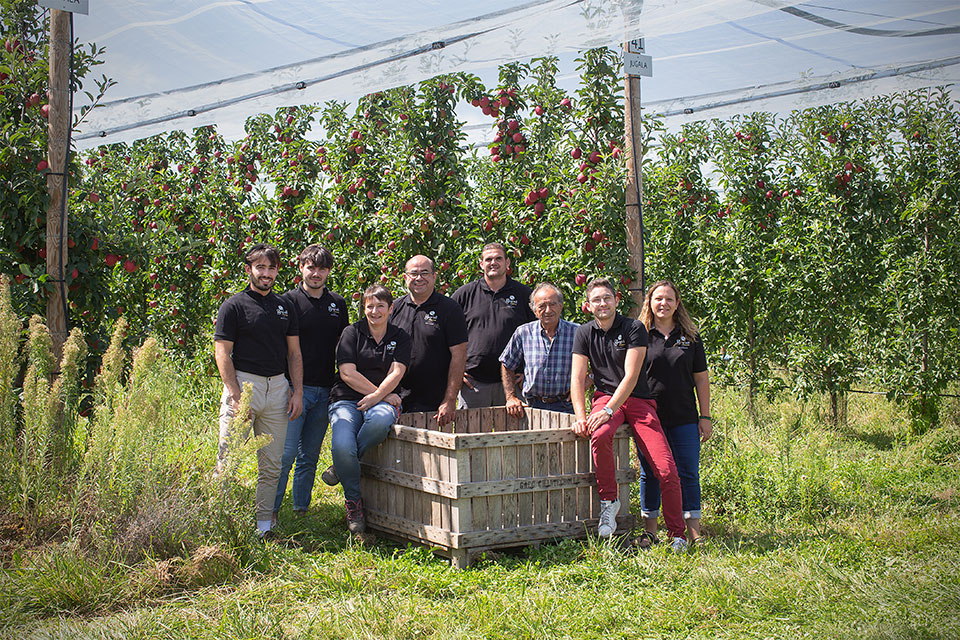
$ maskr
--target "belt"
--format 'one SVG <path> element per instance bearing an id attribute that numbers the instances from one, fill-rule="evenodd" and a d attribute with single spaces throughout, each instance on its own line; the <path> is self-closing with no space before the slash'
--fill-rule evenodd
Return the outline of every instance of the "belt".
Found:
<path id="1" fill-rule="evenodd" d="M 567 393 L 560 396 L 526 396 L 527 401 L 536 401 L 545 404 L 553 404 L 555 403 L 569 401 L 571 396 Z"/>

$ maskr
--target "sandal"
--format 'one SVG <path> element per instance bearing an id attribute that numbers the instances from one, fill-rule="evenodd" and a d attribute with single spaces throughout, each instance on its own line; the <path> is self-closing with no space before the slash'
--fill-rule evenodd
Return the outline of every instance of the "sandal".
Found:
<path id="1" fill-rule="evenodd" d="M 643 550 L 648 550 L 661 542 L 656 535 L 644 530 L 634 541 L 634 545 Z"/>

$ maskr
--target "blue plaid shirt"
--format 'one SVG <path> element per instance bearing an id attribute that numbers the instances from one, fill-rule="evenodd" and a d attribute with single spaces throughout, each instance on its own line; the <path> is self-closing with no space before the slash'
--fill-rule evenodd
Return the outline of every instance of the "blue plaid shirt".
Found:
<path id="1" fill-rule="evenodd" d="M 525 397 L 563 396 L 569 393 L 571 376 L 574 336 L 579 325 L 561 318 L 556 333 L 551 343 L 538 320 L 524 324 L 517 328 L 498 360 L 507 368 L 514 371 L 524 368 L 523 393 Z"/>

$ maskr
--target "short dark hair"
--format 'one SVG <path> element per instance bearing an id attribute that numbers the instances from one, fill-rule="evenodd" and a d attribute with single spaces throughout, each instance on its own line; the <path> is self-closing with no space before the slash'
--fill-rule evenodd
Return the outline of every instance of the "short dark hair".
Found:
<path id="1" fill-rule="evenodd" d="M 481 257 L 484 252 L 491 250 L 496 250 L 502 253 L 506 257 L 508 256 L 507 251 L 504 245 L 500 243 L 496 242 L 492 242 L 484 245 L 481 250 Z"/>
<path id="2" fill-rule="evenodd" d="M 602 287 L 608 289 L 615 297 L 617 293 L 616 289 L 612 282 L 607 277 L 597 277 L 588 282 L 585 289 L 585 294 L 588 298 L 591 291 L 596 288 Z"/>
<path id="3" fill-rule="evenodd" d="M 251 266 L 259 257 L 265 257 L 269 261 L 271 266 L 275 266 L 279 267 L 281 261 L 279 251 L 271 245 L 264 243 L 257 243 L 244 255 L 244 265 Z"/>
<path id="4" fill-rule="evenodd" d="M 385 287 L 379 284 L 375 284 L 370 286 L 363 292 L 362 301 L 364 304 L 370 297 L 385 302 L 389 307 L 393 302 L 393 297 L 391 292 Z"/>
<path id="5" fill-rule="evenodd" d="M 311 244 L 304 249 L 299 256 L 299 265 L 302 266 L 308 262 L 321 269 L 332 269 L 334 262 L 333 254 L 330 250 L 317 244 Z"/>

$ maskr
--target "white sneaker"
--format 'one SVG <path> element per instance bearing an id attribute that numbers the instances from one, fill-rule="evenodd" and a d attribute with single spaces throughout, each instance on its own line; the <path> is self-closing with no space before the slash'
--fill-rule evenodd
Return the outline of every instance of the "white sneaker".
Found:
<path id="1" fill-rule="evenodd" d="M 598 535 L 604 538 L 608 538 L 612 536 L 617 528 L 616 517 L 620 507 L 620 501 L 617 499 L 612 501 L 605 500 L 601 500 L 601 510 L 599 520 Z"/>
<path id="2" fill-rule="evenodd" d="M 671 546 L 674 553 L 681 554 L 686 553 L 688 549 L 688 540 L 684 537 L 675 537 L 673 541 Z"/>

